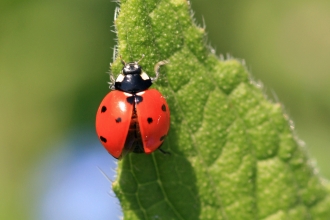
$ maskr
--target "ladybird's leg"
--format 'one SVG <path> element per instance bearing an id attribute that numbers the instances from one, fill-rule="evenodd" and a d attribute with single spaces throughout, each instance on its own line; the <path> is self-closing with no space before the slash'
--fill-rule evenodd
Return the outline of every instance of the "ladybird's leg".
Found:
<path id="1" fill-rule="evenodd" d="M 156 81 L 157 80 L 159 76 L 159 72 L 160 66 L 164 65 L 170 62 L 166 60 L 162 60 L 164 61 L 161 61 L 155 64 L 154 69 L 156 75 L 155 77 L 151 77 L 151 79 L 152 83 Z"/>
<path id="2" fill-rule="evenodd" d="M 164 142 L 158 147 L 157 151 L 158 149 L 162 154 L 166 155 L 170 155 L 172 154 L 168 151 L 163 150 L 162 147 L 164 143 Z"/>
<path id="3" fill-rule="evenodd" d="M 110 82 L 108 82 L 109 86 L 110 91 L 111 90 L 115 90 L 115 78 L 111 70 L 111 68 L 112 64 L 110 62 L 110 73 L 109 71 Z"/>
<path id="4" fill-rule="evenodd" d="M 112 73 L 111 71 L 109 75 L 110 75 L 110 82 L 108 82 L 109 86 L 110 91 L 111 90 L 115 90 L 115 79 Z"/>
<path id="5" fill-rule="evenodd" d="M 161 145 L 158 149 L 159 151 L 165 155 L 171 155 L 171 153 L 162 149 L 161 150 Z"/>

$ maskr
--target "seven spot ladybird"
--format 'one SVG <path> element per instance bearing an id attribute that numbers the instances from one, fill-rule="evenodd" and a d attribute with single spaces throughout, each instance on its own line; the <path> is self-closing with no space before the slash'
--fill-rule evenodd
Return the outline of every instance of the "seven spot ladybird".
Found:
<path id="1" fill-rule="evenodd" d="M 123 155 L 130 152 L 150 154 L 161 146 L 168 132 L 170 124 L 170 114 L 167 102 L 160 92 L 155 89 L 149 89 L 153 82 L 158 79 L 160 66 L 166 64 L 166 61 L 160 61 L 155 66 L 156 77 L 150 77 L 144 72 L 139 64 L 139 61 L 127 63 L 121 59 L 121 61 L 124 66 L 116 80 L 111 76 L 110 88 L 114 91 L 109 92 L 102 101 L 98 109 L 96 116 L 96 132 L 102 144 L 111 155 L 118 159 Z"/>

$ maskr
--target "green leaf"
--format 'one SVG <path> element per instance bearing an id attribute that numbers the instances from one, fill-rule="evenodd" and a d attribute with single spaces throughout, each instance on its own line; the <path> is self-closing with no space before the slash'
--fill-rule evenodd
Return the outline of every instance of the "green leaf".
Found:
<path id="1" fill-rule="evenodd" d="M 169 156 L 157 151 L 149 155 L 132 153 L 123 158 L 119 163 L 117 180 L 113 184 L 113 188 L 121 203 L 125 219 L 215 219 L 219 220 L 224 219 L 330 219 L 330 203 L 329 188 L 316 172 L 290 125 L 290 121 L 279 103 L 274 103 L 266 98 L 258 84 L 251 80 L 243 63 L 235 59 L 219 59 L 205 44 L 205 30 L 194 23 L 188 2 L 184 0 L 123 0 L 115 24 L 118 36 L 118 52 L 126 61 L 136 61 L 145 53 L 145 59 L 140 63 L 149 75 L 153 75 L 154 64 L 161 60 L 167 60 L 171 63 L 161 68 L 161 77 L 154 85 L 167 99 L 171 112 L 171 129 L 162 149 L 171 152 Z M 115 75 L 120 72 L 122 65 L 117 57 L 112 66 L 112 71 Z"/>

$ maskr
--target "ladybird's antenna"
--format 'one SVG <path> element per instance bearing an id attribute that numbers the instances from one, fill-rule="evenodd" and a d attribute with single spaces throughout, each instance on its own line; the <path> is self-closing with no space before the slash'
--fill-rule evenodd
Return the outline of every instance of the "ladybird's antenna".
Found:
<path id="1" fill-rule="evenodd" d="M 162 60 L 164 61 L 161 61 L 155 64 L 154 69 L 156 75 L 155 77 L 151 77 L 152 82 L 154 82 L 158 79 L 159 75 L 159 72 L 160 66 L 164 65 L 170 62 L 166 60 Z"/>
<path id="2" fill-rule="evenodd" d="M 125 66 L 126 64 L 127 63 L 123 60 L 121 55 L 120 54 L 120 59 L 122 64 Z"/>
<path id="3" fill-rule="evenodd" d="M 143 61 L 143 59 L 145 56 L 143 53 L 142 56 L 140 60 L 136 62 L 138 64 L 142 59 Z"/>

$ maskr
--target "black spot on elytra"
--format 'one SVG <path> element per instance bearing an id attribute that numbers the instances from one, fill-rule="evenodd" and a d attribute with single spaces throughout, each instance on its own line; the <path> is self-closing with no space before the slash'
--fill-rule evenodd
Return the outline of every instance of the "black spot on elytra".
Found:
<path id="1" fill-rule="evenodd" d="M 121 118 L 119 116 L 116 120 L 115 118 L 116 123 L 120 123 L 121 122 Z"/>
<path id="2" fill-rule="evenodd" d="M 127 102 L 133 105 L 135 102 L 137 104 L 143 101 L 143 97 L 141 96 L 133 95 L 135 96 L 131 96 L 126 98 Z"/>
<path id="3" fill-rule="evenodd" d="M 107 142 L 107 139 L 102 136 L 100 136 L 100 140 L 105 143 Z"/>
<path id="4" fill-rule="evenodd" d="M 148 116 L 147 120 L 150 125 L 153 121 L 153 119 L 149 117 Z"/>
<path id="5" fill-rule="evenodd" d="M 166 135 L 163 135 L 160 139 L 160 141 L 163 141 L 165 139 Z"/>
<path id="6" fill-rule="evenodd" d="M 162 111 L 166 112 L 166 107 L 164 103 L 161 108 L 162 110 Z"/>
<path id="7" fill-rule="evenodd" d="M 101 111 L 101 113 L 105 112 L 107 110 L 106 106 L 102 106 Z"/>

